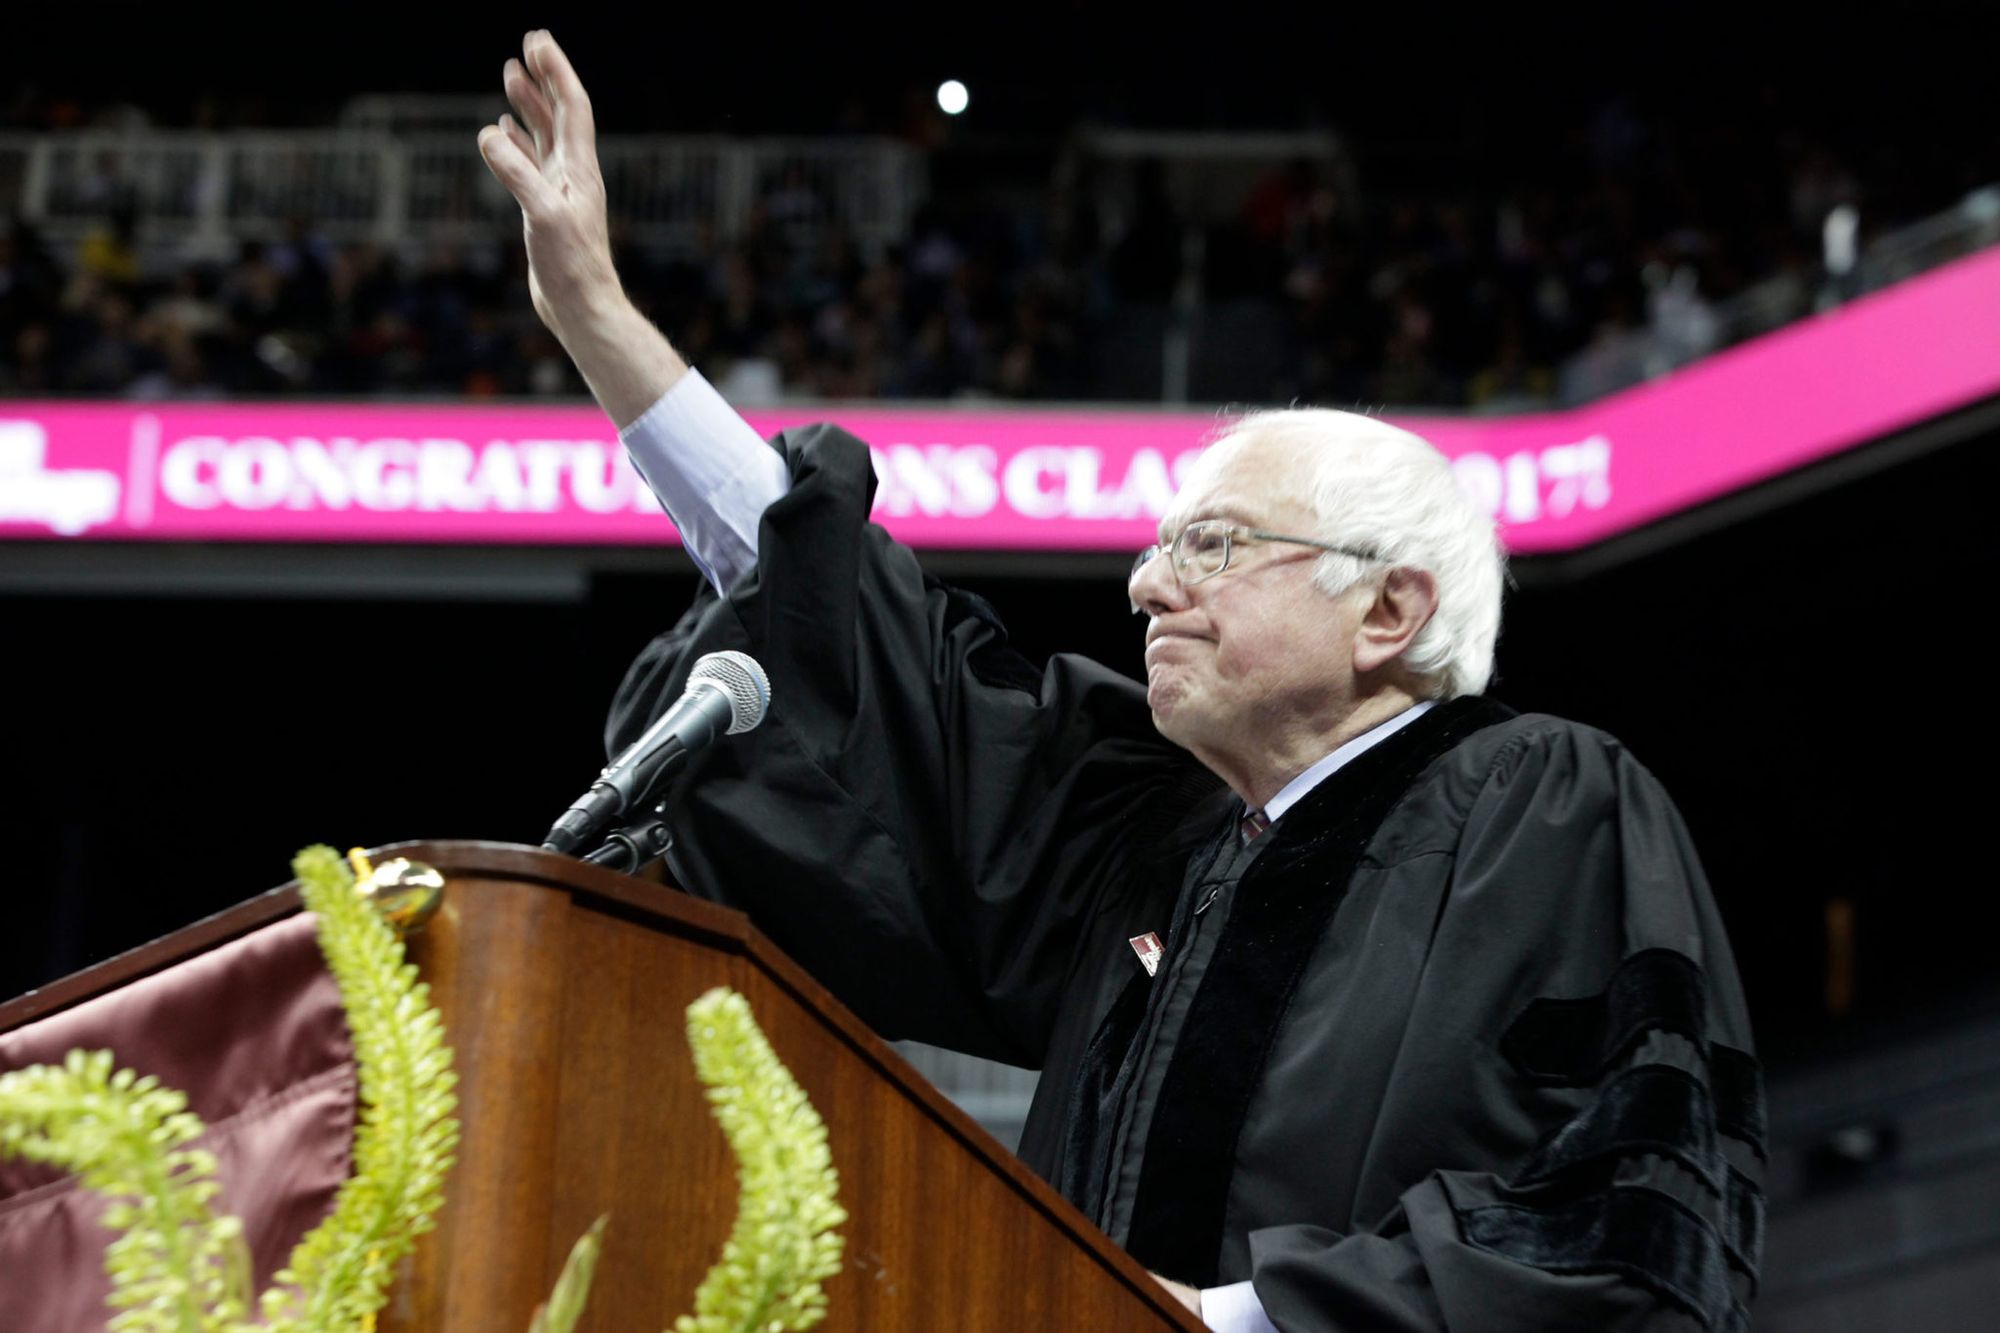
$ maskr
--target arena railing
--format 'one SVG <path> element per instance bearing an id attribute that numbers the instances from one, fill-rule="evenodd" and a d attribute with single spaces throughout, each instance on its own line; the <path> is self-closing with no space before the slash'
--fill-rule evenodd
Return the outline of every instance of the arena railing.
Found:
<path id="1" fill-rule="evenodd" d="M 333 243 L 426 244 L 478 241 L 518 226 L 519 212 L 481 163 L 469 132 L 393 135 L 371 131 L 79 132 L 0 135 L 0 211 L 18 213 L 58 243 L 74 243 L 124 204 L 135 208 L 142 245 L 170 247 L 184 257 L 229 255 L 242 240 L 277 240 L 302 221 Z M 606 136 L 599 148 L 612 210 L 633 242 L 660 250 L 694 252 L 711 239 L 736 240 L 761 219 L 805 242 L 838 225 L 871 253 L 903 237 L 926 188 L 926 160 L 916 148 L 884 137 L 738 139 L 715 136 Z"/>

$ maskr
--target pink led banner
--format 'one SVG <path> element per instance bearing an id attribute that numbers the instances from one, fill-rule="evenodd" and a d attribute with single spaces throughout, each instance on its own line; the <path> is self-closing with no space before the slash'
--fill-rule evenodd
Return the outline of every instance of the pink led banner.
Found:
<path id="1" fill-rule="evenodd" d="M 285 542 L 655 544 L 675 541 L 672 529 L 627 461 L 608 421 L 591 407 L 0 403 L 0 537 Z M 1576 411 L 1500 419 L 1391 417 L 1435 442 L 1453 461 L 1462 485 L 1499 519 L 1509 547 L 1524 553 L 1573 550 L 2000 392 L 2000 250 L 1990 250 Z M 918 548 L 1108 550 L 1144 545 L 1186 465 L 1220 421 L 1215 414 L 871 407 L 747 413 L 763 434 L 831 415 L 873 445 L 881 481 L 875 517 Z"/>

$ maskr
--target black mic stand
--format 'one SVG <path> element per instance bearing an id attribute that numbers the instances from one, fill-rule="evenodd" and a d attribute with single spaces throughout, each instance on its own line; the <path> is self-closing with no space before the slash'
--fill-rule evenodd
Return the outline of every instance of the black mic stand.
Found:
<path id="1" fill-rule="evenodd" d="M 605 843 L 582 859 L 586 862 L 629 874 L 633 873 L 664 854 L 673 842 L 662 807 L 655 807 L 650 814 L 613 832 Z"/>

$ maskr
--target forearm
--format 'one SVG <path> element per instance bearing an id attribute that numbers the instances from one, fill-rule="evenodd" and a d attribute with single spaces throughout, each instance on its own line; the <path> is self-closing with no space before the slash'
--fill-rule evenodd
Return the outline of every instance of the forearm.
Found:
<path id="1" fill-rule="evenodd" d="M 589 301 L 577 315 L 563 319 L 558 337 L 597 401 L 621 431 L 629 427 L 684 376 L 689 368 L 664 335 L 631 304 L 622 291 L 613 291 Z"/>

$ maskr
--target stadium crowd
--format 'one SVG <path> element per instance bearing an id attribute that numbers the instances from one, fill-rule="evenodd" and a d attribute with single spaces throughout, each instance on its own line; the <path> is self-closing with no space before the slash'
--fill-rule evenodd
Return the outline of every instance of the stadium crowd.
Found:
<path id="1" fill-rule="evenodd" d="M 867 255 L 836 224 L 803 245 L 783 222 L 781 181 L 743 236 L 679 256 L 624 251 L 620 269 L 635 298 L 718 383 L 742 373 L 763 393 L 830 398 L 1159 399 L 1163 345 L 1177 321 L 1192 339 L 1193 400 L 1421 405 L 1494 412 L 1589 397 L 1618 382 L 1589 352 L 1638 327 L 1699 352 L 1718 340 L 1713 303 L 1773 274 L 1796 276 L 1798 314 L 1810 307 L 1825 214 L 1840 203 L 1858 203 L 1870 230 L 1945 206 L 1956 196 L 1885 178 L 1869 183 L 1830 149 L 1799 134 L 1775 143 L 1692 141 L 1613 102 L 1537 169 L 1486 193 L 1444 187 L 1344 192 L 1304 159 L 1273 170 L 1222 223 L 1204 222 L 1194 246 L 1157 162 L 1132 172 L 1112 226 L 1088 182 L 1050 190 L 1042 206 L 1004 204 L 976 190 L 941 191 L 917 212 L 903 242 Z M 518 236 L 418 253 L 327 242 L 302 218 L 281 243 L 244 242 L 228 262 L 181 262 L 144 249 L 142 219 L 127 205 L 68 253 L 17 217 L 0 237 L 0 394 L 188 398 L 299 394 L 427 396 L 576 395 L 583 386 L 531 311 Z"/>

